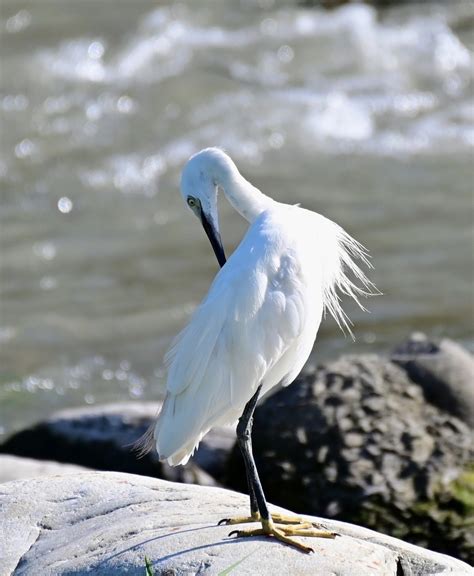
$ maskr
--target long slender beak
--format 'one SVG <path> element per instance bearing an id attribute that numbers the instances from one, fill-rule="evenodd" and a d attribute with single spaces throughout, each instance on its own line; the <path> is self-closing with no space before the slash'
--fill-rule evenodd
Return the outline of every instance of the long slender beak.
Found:
<path id="1" fill-rule="evenodd" d="M 203 211 L 201 211 L 201 222 L 204 229 L 208 237 L 213 249 L 220 267 L 222 268 L 226 262 L 226 258 L 220 234 L 215 227 L 212 222 L 208 219 Z"/>

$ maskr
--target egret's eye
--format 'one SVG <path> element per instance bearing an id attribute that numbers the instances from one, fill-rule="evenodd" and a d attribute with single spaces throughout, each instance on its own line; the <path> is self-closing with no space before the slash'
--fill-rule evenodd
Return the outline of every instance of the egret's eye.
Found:
<path id="1" fill-rule="evenodd" d="M 195 198 L 191 197 L 188 197 L 187 199 L 187 203 L 190 208 L 193 208 L 197 206 L 197 202 Z"/>

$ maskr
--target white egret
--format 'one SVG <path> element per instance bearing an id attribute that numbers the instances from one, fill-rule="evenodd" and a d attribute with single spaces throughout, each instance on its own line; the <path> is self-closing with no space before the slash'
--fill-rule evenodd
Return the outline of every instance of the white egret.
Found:
<path id="1" fill-rule="evenodd" d="M 206 296 L 183 331 L 177 336 L 166 357 L 168 372 L 166 397 L 157 421 L 139 443 L 144 453 L 156 446 L 159 457 L 172 465 L 186 464 L 203 437 L 214 426 L 231 424 L 238 420 L 237 437 L 244 458 L 250 495 L 250 517 L 223 520 L 229 524 L 253 521 L 261 521 L 261 529 L 236 531 L 237 536 L 268 535 L 307 552 L 312 550 L 289 536 L 334 537 L 334 533 L 322 530 L 298 518 L 270 515 L 252 454 L 251 433 L 253 414 L 259 396 L 279 384 L 288 385 L 296 378 L 311 352 L 323 314 L 328 309 L 340 326 L 349 329 L 347 318 L 340 304 L 338 291 L 349 295 L 360 305 L 358 296 L 370 294 L 373 286 L 353 260 L 358 259 L 370 267 L 365 249 L 339 226 L 321 215 L 297 206 L 280 203 L 265 195 L 243 178 L 230 157 L 217 148 L 208 148 L 191 157 L 182 172 L 181 193 L 186 203 L 202 223 L 221 267 Z M 251 224 L 244 238 L 226 263 L 219 231 L 217 204 L 218 189 L 224 193 L 232 206 Z"/>

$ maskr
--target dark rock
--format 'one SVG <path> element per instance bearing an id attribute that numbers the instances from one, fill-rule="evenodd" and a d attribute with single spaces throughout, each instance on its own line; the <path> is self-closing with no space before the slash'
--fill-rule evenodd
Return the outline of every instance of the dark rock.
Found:
<path id="1" fill-rule="evenodd" d="M 471 426 L 474 424 L 474 358 L 470 353 L 452 340 L 445 339 L 438 343 L 431 341 L 423 333 L 413 333 L 408 340 L 399 345 L 392 354 L 391 360 L 406 371 L 410 379 L 422 388 L 426 399 L 443 410 L 458 417 Z"/>
<path id="2" fill-rule="evenodd" d="M 235 433 L 226 429 L 216 429 L 206 436 L 194 457 L 186 466 L 173 468 L 159 461 L 155 452 L 149 453 L 140 459 L 133 447 L 134 442 L 145 432 L 160 410 L 161 405 L 157 403 L 136 403 L 130 402 L 65 410 L 55 413 L 47 420 L 14 434 L 0 446 L 0 452 L 38 459 L 46 459 L 67 463 L 71 463 L 100 470 L 110 470 L 157 477 L 173 481 L 211 485 L 217 484 L 215 479 L 222 476 L 225 461 L 234 441 Z"/>
<path id="3" fill-rule="evenodd" d="M 202 440 L 198 449 L 192 459 L 193 462 L 212 477 L 221 482 L 225 474 L 228 458 L 236 440 L 236 436 L 235 429 L 220 427 L 216 427 L 209 432 Z"/>
<path id="4" fill-rule="evenodd" d="M 461 420 L 426 402 L 421 388 L 413 385 L 403 369 L 389 361 L 375 356 L 347 357 L 319 369 L 314 376 L 302 376 L 294 383 L 271 396 L 256 410 L 253 437 L 254 450 L 263 485 L 269 500 L 297 511 L 336 518 L 361 524 L 415 543 L 471 560 L 474 538 L 468 527 L 474 493 L 474 476 L 469 471 L 469 462 L 473 460 L 472 432 Z M 245 491 L 245 477 L 239 452 L 234 449 L 229 464 L 228 485 Z M 457 484 L 464 483 L 461 490 Z"/>

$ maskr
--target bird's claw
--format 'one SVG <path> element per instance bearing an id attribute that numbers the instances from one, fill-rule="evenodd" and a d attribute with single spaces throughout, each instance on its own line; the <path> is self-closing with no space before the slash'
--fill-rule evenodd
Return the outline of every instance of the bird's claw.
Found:
<path id="1" fill-rule="evenodd" d="M 293 547 L 305 553 L 309 553 L 314 552 L 314 549 L 286 536 L 285 532 L 272 523 L 268 526 L 262 525 L 262 528 L 250 530 L 234 530 L 229 533 L 229 537 L 234 535 L 237 537 L 242 537 L 263 536 L 272 537 L 285 544 Z"/>
<path id="2" fill-rule="evenodd" d="M 229 533 L 229 536 L 243 537 L 262 536 L 266 536 L 273 537 L 278 540 L 303 552 L 308 553 L 315 551 L 311 547 L 304 545 L 289 536 L 330 538 L 331 539 L 335 538 L 339 534 L 323 529 L 315 528 L 311 522 L 307 521 L 303 521 L 296 524 L 287 524 L 275 523 L 271 520 L 268 521 L 262 521 L 262 527 L 257 529 L 247 530 L 234 530 Z"/>
<path id="3" fill-rule="evenodd" d="M 298 516 L 293 516 L 276 513 L 271 513 L 272 521 L 276 524 L 290 524 L 294 525 L 307 524 L 317 528 L 326 529 L 323 525 L 315 522 L 311 522 Z M 237 516 L 239 517 L 221 519 L 217 525 L 233 525 L 257 522 L 261 522 L 261 518 L 259 512 L 248 516 Z"/>
<path id="4" fill-rule="evenodd" d="M 260 519 L 260 515 L 252 515 L 250 516 L 238 517 L 221 519 L 218 523 L 217 526 L 224 525 L 233 525 L 247 523 L 258 522 L 262 519 Z"/>

